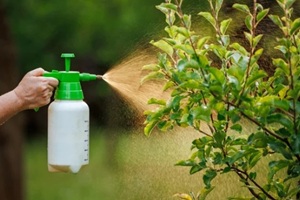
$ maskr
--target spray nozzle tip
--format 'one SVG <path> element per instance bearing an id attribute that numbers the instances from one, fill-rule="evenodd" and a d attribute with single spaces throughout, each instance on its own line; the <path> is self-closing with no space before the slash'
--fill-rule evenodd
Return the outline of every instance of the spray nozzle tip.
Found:
<path id="1" fill-rule="evenodd" d="M 96 75 L 96 79 L 100 80 L 103 79 L 103 75 Z"/>

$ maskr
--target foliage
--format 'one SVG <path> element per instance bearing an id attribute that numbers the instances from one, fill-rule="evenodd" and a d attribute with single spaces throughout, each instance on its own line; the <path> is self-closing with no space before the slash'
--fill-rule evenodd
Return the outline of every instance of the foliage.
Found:
<path id="1" fill-rule="evenodd" d="M 77 60 L 83 60 L 85 67 L 91 67 L 89 65 L 97 66 L 99 72 L 99 66 L 106 68 L 100 71 L 105 72 L 109 66 L 115 64 L 126 55 L 124 52 L 130 52 L 146 33 L 152 32 L 158 25 L 153 23 L 158 20 L 158 15 L 154 12 L 153 3 L 159 3 L 159 0 L 147 1 L 142 4 L 137 0 L 130 1 L 126 0 L 107 1 L 103 0 L 75 1 L 67 0 L 63 1 L 55 0 L 45 2 L 37 0 L 24 0 L 16 1 L 4 0 L 3 3 L 6 9 L 6 13 L 17 48 L 21 70 L 26 72 L 34 67 L 40 66 L 50 70 L 54 68 L 62 67 L 60 56 L 61 52 L 74 52 L 76 56 Z"/>
<path id="2" fill-rule="evenodd" d="M 246 29 L 244 35 L 248 45 L 244 46 L 236 42 L 231 42 L 231 36 L 227 32 L 228 28 L 234 19 L 220 19 L 219 15 L 224 0 L 208 0 L 212 12 L 200 12 L 199 15 L 206 19 L 215 31 L 215 36 L 203 36 L 193 30 L 191 15 L 183 13 L 182 6 L 183 0 L 168 0 L 156 7 L 165 14 L 167 25 L 165 29 L 167 36 L 157 41 L 150 42 L 159 49 L 158 63 L 143 67 L 150 72 L 143 80 L 161 79 L 167 82 L 162 90 L 169 90 L 171 95 L 168 100 L 156 99 L 150 99 L 148 103 L 157 105 L 157 109 L 153 111 L 145 111 L 146 117 L 144 132 L 149 136 L 155 127 L 161 130 L 169 130 L 176 126 L 185 127 L 192 127 L 203 135 L 192 142 L 193 155 L 188 159 L 179 162 L 175 165 L 190 167 L 190 175 L 202 171 L 204 187 L 197 195 L 177 194 L 181 199 L 204 199 L 214 189 L 213 182 L 214 178 L 226 173 L 235 173 L 239 178 L 241 183 L 249 190 L 251 197 L 232 197 L 232 199 L 285 199 L 300 198 L 300 183 L 292 184 L 300 180 L 300 104 L 298 100 L 300 95 L 300 18 L 292 19 L 293 6 L 294 0 L 276 0 L 282 11 L 282 16 L 268 15 L 270 9 L 265 9 L 262 5 L 253 0 L 253 9 L 243 4 L 233 4 L 234 8 L 244 13 Z M 263 36 L 257 33 L 257 28 L 260 22 L 266 17 L 270 18 L 282 32 L 281 38 L 277 38 L 275 49 L 281 52 L 283 56 L 271 58 L 276 72 L 268 75 L 259 64 L 259 59 L 264 56 L 264 50 L 258 46 Z M 255 167 L 260 160 L 271 155 L 273 159 L 269 162 L 265 183 L 258 182 Z M 250 122 L 257 128 L 249 134 L 246 134 L 242 123 L 245 119 Z M 284 177 L 279 177 L 278 172 L 285 172 Z"/>

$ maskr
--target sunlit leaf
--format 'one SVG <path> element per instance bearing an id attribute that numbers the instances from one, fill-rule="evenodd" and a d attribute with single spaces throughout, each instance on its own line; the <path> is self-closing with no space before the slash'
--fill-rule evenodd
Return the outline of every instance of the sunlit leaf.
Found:
<path id="1" fill-rule="evenodd" d="M 165 91 L 173 87 L 174 85 L 175 87 L 175 83 L 172 81 L 167 81 L 163 88 L 163 91 Z"/>
<path id="2" fill-rule="evenodd" d="M 170 9 L 176 11 L 177 11 L 177 5 L 170 3 L 161 3 L 160 5 L 156 6 L 157 8 L 158 9 L 164 12 L 165 11 L 161 9 L 168 9 L 166 10 Z"/>
<path id="3" fill-rule="evenodd" d="M 216 0 L 215 3 L 215 8 L 216 12 L 219 12 L 222 6 L 223 2 L 223 0 Z"/>
<path id="4" fill-rule="evenodd" d="M 158 65 L 156 64 L 148 64 L 150 65 L 146 65 L 142 67 L 142 70 L 146 70 L 157 71 L 160 69 Z"/>
<path id="5" fill-rule="evenodd" d="M 299 30 L 300 28 L 300 18 L 296 18 L 298 19 L 294 20 L 291 26 L 290 34 L 292 35 L 296 33 L 295 32 Z"/>
<path id="6" fill-rule="evenodd" d="M 191 15 L 188 15 L 184 14 L 183 19 L 184 23 L 189 30 L 191 27 Z"/>
<path id="7" fill-rule="evenodd" d="M 159 71 L 155 71 L 150 73 L 149 74 L 142 78 L 141 83 L 142 84 L 146 82 L 147 81 L 155 79 L 160 79 L 164 78 L 164 74 Z"/>
<path id="8" fill-rule="evenodd" d="M 251 14 L 251 13 L 248 6 L 244 4 L 240 4 L 236 3 L 233 5 L 233 9 L 234 8 L 247 14 Z"/>
<path id="9" fill-rule="evenodd" d="M 197 43 L 197 47 L 198 49 L 202 49 L 203 47 L 208 41 L 211 37 L 207 36 L 205 37 L 203 37 L 200 39 L 199 40 Z"/>
<path id="10" fill-rule="evenodd" d="M 253 48 L 255 48 L 260 41 L 263 36 L 264 35 L 261 34 L 257 35 L 257 36 L 253 38 Z"/>
<path id="11" fill-rule="evenodd" d="M 203 17 L 214 27 L 216 27 L 216 22 L 214 18 L 211 13 L 207 12 L 200 12 L 199 15 Z"/>
<path id="12" fill-rule="evenodd" d="M 273 22 L 274 23 L 279 27 L 282 28 L 284 26 L 279 16 L 275 15 L 269 15 L 269 17 Z"/>
<path id="13" fill-rule="evenodd" d="M 152 98 L 148 100 L 148 104 L 152 104 L 161 105 L 165 106 L 166 105 L 166 101 L 162 99 L 161 99 Z"/>
<path id="14" fill-rule="evenodd" d="M 201 190 L 200 191 L 199 195 L 198 200 L 205 200 L 208 195 L 212 190 L 213 192 L 213 190 L 215 187 L 214 186 L 209 188 L 204 188 Z"/>
<path id="15" fill-rule="evenodd" d="M 158 122 L 158 120 L 155 120 L 148 122 L 144 128 L 144 133 L 146 136 L 150 136 L 151 133 L 157 124 Z"/>
<path id="16" fill-rule="evenodd" d="M 266 17 L 269 11 L 269 9 L 265 9 L 260 11 L 259 11 L 256 17 L 257 24 Z"/>
<path id="17" fill-rule="evenodd" d="M 249 87 L 254 83 L 265 77 L 267 77 L 267 73 L 265 71 L 261 70 L 260 70 L 255 73 L 251 74 L 251 75 L 247 81 L 246 86 Z"/>
<path id="18" fill-rule="evenodd" d="M 226 35 L 225 34 L 232 20 L 231 18 L 229 19 L 227 19 L 222 21 L 220 26 L 220 30 L 222 35 Z"/>
<path id="19" fill-rule="evenodd" d="M 219 69 L 215 68 L 209 68 L 208 70 L 215 78 L 220 84 L 223 84 L 225 80 L 225 76 L 223 72 Z"/>
<path id="20" fill-rule="evenodd" d="M 183 193 L 178 193 L 173 196 L 176 197 L 177 197 L 184 200 L 193 200 L 191 196 L 187 194 Z"/>
<path id="21" fill-rule="evenodd" d="M 173 53 L 173 49 L 171 45 L 169 45 L 166 41 L 162 40 L 156 41 L 156 42 L 152 40 L 150 43 L 155 46 L 162 50 L 162 51 L 166 53 L 171 57 L 172 57 Z"/>
<path id="22" fill-rule="evenodd" d="M 253 24 L 252 23 L 253 19 L 252 15 L 247 15 L 249 16 L 246 16 L 245 20 L 245 24 L 248 30 L 251 31 L 253 28 Z"/>

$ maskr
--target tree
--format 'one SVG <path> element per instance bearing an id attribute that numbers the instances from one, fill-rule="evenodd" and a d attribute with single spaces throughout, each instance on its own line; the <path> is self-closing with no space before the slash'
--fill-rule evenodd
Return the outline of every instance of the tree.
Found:
<path id="1" fill-rule="evenodd" d="M 167 101 L 163 99 L 150 99 L 148 103 L 157 105 L 157 109 L 153 111 L 147 111 L 144 131 L 146 135 L 150 135 L 151 131 L 156 127 L 161 130 L 169 130 L 175 126 L 192 127 L 203 135 L 193 141 L 192 148 L 194 152 L 190 158 L 178 162 L 177 165 L 190 167 L 190 175 L 202 171 L 204 187 L 196 199 L 204 199 L 214 188 L 212 179 L 225 173 L 232 173 L 239 177 L 240 181 L 248 190 L 251 198 L 260 199 L 283 199 L 300 198 L 300 105 L 299 101 L 300 93 L 300 18 L 293 19 L 293 5 L 296 0 L 276 0 L 281 10 L 281 16 L 268 14 L 270 10 L 254 0 L 252 6 L 237 3 L 232 6 L 244 15 L 245 29 L 243 33 L 246 42 L 242 44 L 238 42 L 232 42 L 232 38 L 228 30 L 233 19 L 220 19 L 223 0 L 208 0 L 210 7 L 210 12 L 201 12 L 197 14 L 202 17 L 213 27 L 214 35 L 203 36 L 204 29 L 199 33 L 193 30 L 192 16 L 184 13 L 182 9 L 183 0 L 168 0 L 156 7 L 165 14 L 167 26 L 165 29 L 167 36 L 151 43 L 160 50 L 157 63 L 144 66 L 143 70 L 149 70 L 149 74 L 143 78 L 142 82 L 149 80 L 160 79 L 166 82 L 163 90 L 169 90 L 171 95 Z M 261 42 L 264 35 L 257 32 L 260 22 L 268 18 L 280 29 L 281 35 L 273 42 L 280 56 L 273 55 L 272 60 L 273 73 L 267 73 L 262 67 L 259 61 L 266 56 L 262 47 Z M 260 160 L 271 155 L 273 159 L 267 164 L 268 172 L 264 174 L 258 174 L 255 167 Z M 256 128 L 248 135 L 245 131 L 243 125 L 244 120 L 251 122 Z M 257 182 L 257 176 L 266 176 L 266 183 Z M 193 199 L 188 195 L 184 195 L 180 198 Z M 237 199 L 249 199 L 244 196 Z M 284 175 L 278 175 L 283 171 Z"/>
<path id="2" fill-rule="evenodd" d="M 23 129 L 22 116 L 18 115 L 0 127 L 0 194 L 0 198 L 4 200 L 19 200 L 23 199 L 23 176 L 22 174 L 23 170 L 22 159 Z M 18 75 L 18 71 L 16 67 L 16 56 L 13 42 L 11 36 L 9 27 L 5 15 L 5 11 L 1 0 L 0 3 L 0 64 L 0 93 L 2 94 L 12 89 L 17 85 Z"/>

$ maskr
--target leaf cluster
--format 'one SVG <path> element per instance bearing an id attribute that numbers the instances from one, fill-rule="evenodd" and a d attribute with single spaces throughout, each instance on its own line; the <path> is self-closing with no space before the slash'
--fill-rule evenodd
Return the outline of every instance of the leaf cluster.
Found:
<path id="1" fill-rule="evenodd" d="M 233 19 L 220 19 L 219 15 L 224 0 L 208 0 L 210 7 L 210 12 L 198 12 L 215 30 L 215 36 L 209 35 L 205 36 L 192 30 L 192 16 L 183 12 L 182 7 L 183 0 L 168 0 L 156 7 L 166 16 L 166 37 L 150 43 L 159 49 L 158 62 L 144 67 L 149 73 L 142 81 L 161 79 L 165 81 L 164 90 L 170 91 L 170 98 L 166 100 L 160 99 L 150 99 L 149 104 L 157 105 L 157 109 L 145 112 L 146 117 L 144 132 L 147 136 L 156 128 L 166 131 L 176 126 L 185 127 L 192 127 L 202 135 L 193 141 L 192 147 L 193 153 L 187 160 L 179 161 L 176 165 L 190 167 L 190 175 L 203 170 L 203 182 L 205 186 L 194 199 L 204 199 L 215 187 L 211 184 L 214 178 L 225 173 L 235 173 L 249 191 L 251 196 L 256 199 L 288 199 L 300 194 L 300 184 L 290 184 L 300 179 L 300 105 L 299 101 L 300 93 L 300 18 L 292 20 L 293 4 L 296 0 L 276 0 L 282 10 L 283 16 L 268 15 L 269 11 L 254 0 L 252 11 L 247 5 L 234 3 L 233 7 L 245 14 L 245 25 L 247 29 L 244 33 L 247 46 L 237 43 L 231 42 L 231 37 L 227 32 Z M 259 59 L 264 56 L 263 49 L 258 47 L 263 35 L 257 33 L 257 26 L 266 17 L 270 18 L 282 32 L 282 37 L 277 39 L 275 48 L 283 54 L 281 58 L 273 58 L 274 74 L 268 75 L 258 63 Z M 272 155 L 274 159 L 268 165 L 267 181 L 262 184 L 257 181 L 257 172 L 254 167 L 265 157 Z M 247 133 L 243 124 L 246 119 L 256 128 L 251 133 Z M 176 195 L 183 199 L 192 199 L 191 195 L 180 194 Z M 282 178 L 277 175 L 279 171 L 284 171 L 286 175 Z M 247 199 L 242 196 L 238 199 Z"/>

